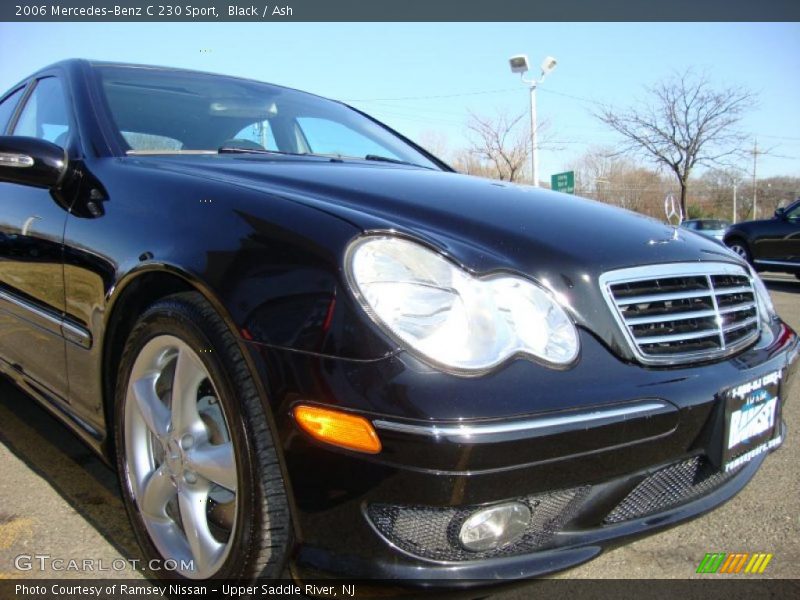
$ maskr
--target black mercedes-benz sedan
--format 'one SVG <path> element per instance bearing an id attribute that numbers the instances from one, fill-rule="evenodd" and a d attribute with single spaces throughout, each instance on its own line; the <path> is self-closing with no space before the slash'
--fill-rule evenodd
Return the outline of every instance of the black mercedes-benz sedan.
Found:
<path id="1" fill-rule="evenodd" d="M 735 252 L 745 260 L 751 263 L 759 271 L 774 271 L 792 273 L 800 280 L 800 197 L 795 202 L 786 207 L 778 208 L 771 219 L 748 221 L 735 224 L 726 230 L 723 241 Z"/>
<path id="2" fill-rule="evenodd" d="M 414 143 L 356 109 L 309 94 L 249 80 L 165 68 L 71 60 L 47 67 L 3 94 L 0 107 L 0 370 L 60 418 L 118 471 L 124 500 L 145 560 L 173 560 L 176 575 L 194 579 L 277 577 L 288 570 L 295 578 L 346 577 L 441 583 L 529 578 L 585 562 L 612 544 L 679 523 L 720 505 L 741 490 L 785 436 L 781 404 L 796 376 L 798 336 L 777 317 L 762 281 L 745 261 L 721 245 L 646 217 L 569 195 L 460 175 Z"/>

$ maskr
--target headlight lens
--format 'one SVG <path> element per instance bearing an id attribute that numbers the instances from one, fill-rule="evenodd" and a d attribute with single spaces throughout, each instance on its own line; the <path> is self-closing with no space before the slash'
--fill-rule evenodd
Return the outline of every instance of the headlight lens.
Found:
<path id="1" fill-rule="evenodd" d="M 565 311 L 546 290 L 526 280 L 511 276 L 476 278 L 435 252 L 417 243 L 400 238 L 371 236 L 356 239 L 348 249 L 345 269 L 359 301 L 371 317 L 392 336 L 430 361 L 456 370 L 481 371 L 497 365 L 516 353 L 524 353 L 556 366 L 569 364 L 577 358 L 579 348 L 577 331 Z"/>
<path id="2" fill-rule="evenodd" d="M 763 321 L 768 322 L 772 320 L 772 318 L 776 316 L 776 312 L 770 295 L 763 281 L 752 266 L 748 266 L 756 293 L 756 297 L 760 316 Z"/>

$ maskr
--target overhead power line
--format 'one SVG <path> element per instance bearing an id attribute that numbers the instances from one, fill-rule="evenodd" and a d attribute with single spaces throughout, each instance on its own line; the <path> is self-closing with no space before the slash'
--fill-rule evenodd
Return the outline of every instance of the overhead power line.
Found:
<path id="1" fill-rule="evenodd" d="M 506 93 L 517 93 L 521 90 L 519 87 L 488 90 L 481 90 L 448 94 L 397 97 L 391 98 L 367 98 L 341 99 L 345 102 L 387 102 L 444 99 L 482 95 Z M 546 93 L 569 98 L 588 103 L 594 104 L 598 104 L 597 100 L 547 89 L 543 89 Z"/>
<path id="2" fill-rule="evenodd" d="M 520 91 L 519 87 L 507 88 L 491 90 L 486 90 L 438 95 L 416 96 L 412 96 L 389 98 L 343 99 L 344 102 L 374 102 L 397 101 L 422 100 L 435 99 L 442 99 L 459 97 L 480 95 L 500 93 L 504 93 L 514 91 Z"/>
<path id="3" fill-rule="evenodd" d="M 385 102 L 398 102 L 455 98 L 507 93 L 517 93 L 521 90 L 518 86 L 513 88 L 504 88 L 485 90 L 479 90 L 447 94 L 426 95 L 418 96 L 409 96 L 386 98 L 367 98 L 343 99 L 344 102 L 378 103 Z M 541 92 L 571 99 L 588 104 L 597 105 L 602 104 L 597 100 L 584 97 L 578 95 L 570 94 L 542 87 Z M 800 141 L 800 137 L 780 135 L 774 135 L 759 133 L 759 137 L 791 141 Z M 795 159 L 795 157 L 783 156 L 779 158 Z"/>

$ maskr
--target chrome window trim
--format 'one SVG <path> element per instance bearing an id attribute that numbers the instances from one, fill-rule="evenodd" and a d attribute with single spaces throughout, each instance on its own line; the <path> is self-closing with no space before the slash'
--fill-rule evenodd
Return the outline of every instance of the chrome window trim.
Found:
<path id="1" fill-rule="evenodd" d="M 650 414 L 673 408 L 669 403 L 656 399 L 634 404 L 578 412 L 565 415 L 544 416 L 520 420 L 485 423 L 444 424 L 434 423 L 421 425 L 381 419 L 374 420 L 373 425 L 379 429 L 438 438 L 453 438 L 456 442 L 475 441 L 483 436 L 527 432 L 535 432 L 539 435 L 548 435 L 547 429 L 557 430 L 565 426 L 573 425 L 582 427 L 587 423 L 608 419 L 628 418 L 634 415 Z"/>
<path id="2" fill-rule="evenodd" d="M 677 263 L 666 263 L 619 269 L 603 273 L 598 280 L 602 295 L 618 327 L 622 331 L 629 348 L 638 361 L 645 365 L 662 366 L 682 365 L 696 361 L 718 360 L 731 355 L 754 343 L 760 334 L 760 326 L 756 331 L 758 335 L 747 337 L 713 352 L 700 352 L 688 353 L 672 356 L 655 357 L 642 353 L 637 342 L 621 314 L 610 288 L 614 284 L 670 277 L 681 277 L 725 275 L 745 276 L 752 282 L 751 274 L 744 265 L 724 262 L 702 262 L 692 263 L 681 262 Z M 710 294 L 717 311 L 716 294 Z M 747 290 L 756 297 L 755 286 Z M 701 291 L 693 296 L 704 296 Z M 721 327 L 719 335 L 723 335 Z M 731 288 L 733 292 L 737 288 Z"/>

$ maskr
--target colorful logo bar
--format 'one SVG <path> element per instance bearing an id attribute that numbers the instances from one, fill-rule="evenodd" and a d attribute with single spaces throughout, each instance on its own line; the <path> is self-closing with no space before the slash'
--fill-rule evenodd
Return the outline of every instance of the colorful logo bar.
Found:
<path id="1" fill-rule="evenodd" d="M 773 557 L 772 553 L 707 553 L 699 565 L 696 572 L 703 574 L 738 574 L 742 573 L 749 574 L 759 574 L 764 572 L 767 566 Z"/>

